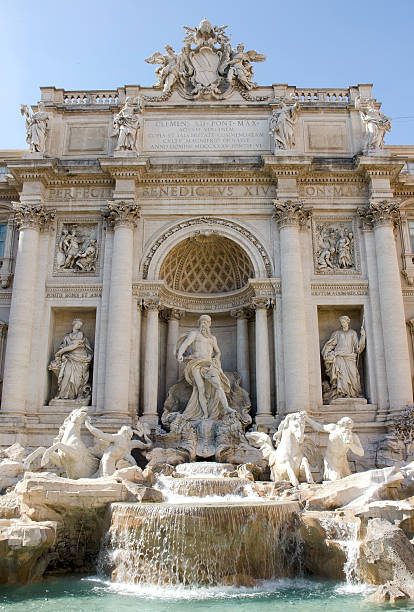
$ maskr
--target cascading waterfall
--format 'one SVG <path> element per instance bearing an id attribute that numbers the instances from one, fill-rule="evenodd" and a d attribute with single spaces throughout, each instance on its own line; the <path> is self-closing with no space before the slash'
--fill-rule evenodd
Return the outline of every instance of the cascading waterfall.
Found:
<path id="1" fill-rule="evenodd" d="M 360 551 L 359 531 L 360 527 L 359 522 L 341 520 L 338 516 L 333 519 L 331 518 L 321 519 L 320 522 L 326 533 L 327 538 L 338 545 L 345 554 L 346 560 L 343 569 L 345 575 L 346 583 L 351 586 L 356 586 L 361 584 L 358 567 L 358 562 Z"/>
<path id="2" fill-rule="evenodd" d="M 296 575 L 298 570 L 297 563 L 300 556 L 297 552 L 298 540 L 295 527 L 296 513 L 299 509 L 298 502 L 220 504 L 141 504 L 115 503 L 111 505 L 111 526 L 100 555 L 100 568 L 106 573 L 110 572 L 115 582 L 146 583 L 168 585 L 215 585 L 238 576 L 247 576 L 257 580 Z"/>

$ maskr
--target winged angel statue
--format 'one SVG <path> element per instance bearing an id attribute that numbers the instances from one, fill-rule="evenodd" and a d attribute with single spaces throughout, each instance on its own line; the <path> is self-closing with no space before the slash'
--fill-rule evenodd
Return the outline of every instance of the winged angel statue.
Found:
<path id="1" fill-rule="evenodd" d="M 230 94 L 234 87 L 248 91 L 258 86 L 253 80 L 253 62 L 263 62 L 266 56 L 253 50 L 245 51 L 244 44 L 240 43 L 236 48 L 232 48 L 229 36 L 224 32 L 228 26 L 212 26 L 208 19 L 203 19 L 198 27 L 192 28 L 185 26 L 186 35 L 183 41 L 185 45 L 180 53 L 176 53 L 174 49 L 168 44 L 165 48 L 166 54 L 156 52 L 144 61 L 148 63 L 159 65 L 155 72 L 157 77 L 156 88 L 162 88 L 164 94 L 169 94 L 175 84 L 183 96 L 193 98 L 202 96 L 220 98 L 226 94 Z"/>

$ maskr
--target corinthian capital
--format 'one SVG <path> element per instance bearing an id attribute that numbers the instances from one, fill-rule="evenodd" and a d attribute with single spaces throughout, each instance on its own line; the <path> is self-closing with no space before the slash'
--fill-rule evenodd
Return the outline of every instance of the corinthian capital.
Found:
<path id="1" fill-rule="evenodd" d="M 115 227 L 124 226 L 132 228 L 136 226 L 137 220 L 140 216 L 141 207 L 133 200 L 112 200 L 108 202 L 108 208 L 102 211 L 103 216 L 107 219 L 109 226 L 113 228 Z"/>
<path id="2" fill-rule="evenodd" d="M 400 202 L 393 200 L 372 200 L 367 206 L 358 208 L 357 211 L 364 229 L 371 229 L 375 226 L 386 225 L 390 225 L 394 227 L 398 226 L 400 223 Z"/>
<path id="3" fill-rule="evenodd" d="M 33 204 L 21 202 L 12 202 L 13 209 L 15 214 L 15 219 L 19 230 L 26 228 L 42 229 L 47 227 L 50 222 L 54 219 L 56 213 L 56 209 L 47 209 L 42 204 L 36 203 Z"/>
<path id="4" fill-rule="evenodd" d="M 304 208 L 303 200 L 273 200 L 274 210 L 274 214 L 273 216 L 279 224 L 280 227 L 291 226 L 304 227 L 311 216 L 311 211 Z"/>

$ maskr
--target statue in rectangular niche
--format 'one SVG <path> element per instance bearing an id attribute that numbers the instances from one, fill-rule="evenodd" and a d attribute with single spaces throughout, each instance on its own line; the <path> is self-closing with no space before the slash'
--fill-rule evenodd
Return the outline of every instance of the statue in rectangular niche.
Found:
<path id="1" fill-rule="evenodd" d="M 68 271 L 80 273 L 87 273 L 96 272 L 96 267 L 98 255 L 97 232 L 97 225 L 75 224 L 64 224 L 61 231 L 57 245 L 56 266 L 61 271 Z"/>
<path id="2" fill-rule="evenodd" d="M 314 242 L 314 252 L 315 272 L 320 273 L 330 274 L 337 273 L 348 273 L 356 270 L 356 263 L 354 237 L 352 222 L 337 222 L 335 223 L 316 223 L 314 226 L 313 238 Z"/>
<path id="3" fill-rule="evenodd" d="M 329 378 L 329 383 L 325 382 L 323 392 L 325 402 L 346 398 L 360 398 L 362 395 L 362 389 L 358 367 L 359 357 L 365 348 L 366 342 L 366 335 L 363 322 L 362 324 L 359 339 L 357 332 L 350 328 L 350 318 L 346 315 L 339 317 L 341 329 L 334 331 L 321 350 L 326 372 Z"/>
<path id="4" fill-rule="evenodd" d="M 91 386 L 89 383 L 89 369 L 93 354 L 93 351 L 88 340 L 82 331 L 83 323 L 82 319 L 76 318 L 72 323 L 72 331 L 64 336 L 59 348 L 48 368 L 57 378 L 58 392 L 54 400 L 75 400 L 84 404 L 89 403 L 91 395 Z"/>

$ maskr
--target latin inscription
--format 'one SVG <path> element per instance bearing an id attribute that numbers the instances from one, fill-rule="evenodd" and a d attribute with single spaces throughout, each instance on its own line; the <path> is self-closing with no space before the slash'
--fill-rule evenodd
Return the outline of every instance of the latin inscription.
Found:
<path id="1" fill-rule="evenodd" d="M 94 187 L 81 187 L 55 188 L 49 189 L 46 196 L 47 200 L 58 201 L 83 200 L 96 199 L 98 200 L 110 198 L 112 195 L 112 187 L 96 186 Z"/>
<path id="2" fill-rule="evenodd" d="M 172 152 L 221 151 L 270 151 L 270 141 L 268 120 L 251 119 L 184 119 L 182 120 L 146 120 L 144 126 L 144 151 Z"/>
<path id="3" fill-rule="evenodd" d="M 275 196 L 275 187 L 272 185 L 220 185 L 208 184 L 206 185 L 156 185 L 146 186 L 139 188 L 138 193 L 139 197 L 149 199 L 172 198 L 191 198 L 195 197 L 210 198 L 270 198 Z"/>
<path id="4" fill-rule="evenodd" d="M 335 197 L 361 197 L 367 195 L 367 190 L 366 186 L 357 184 L 351 184 L 341 185 L 333 184 L 331 185 L 301 185 L 299 188 L 299 195 L 306 197 L 324 197 L 328 198 Z"/>

